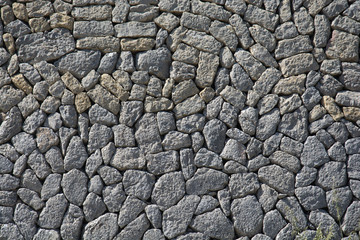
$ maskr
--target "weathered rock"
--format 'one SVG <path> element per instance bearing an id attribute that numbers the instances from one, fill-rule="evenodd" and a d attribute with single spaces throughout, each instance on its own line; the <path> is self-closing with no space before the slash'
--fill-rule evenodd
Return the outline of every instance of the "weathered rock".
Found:
<path id="1" fill-rule="evenodd" d="M 136 65 L 138 70 L 145 71 L 149 71 L 150 74 L 153 74 L 162 79 L 169 77 L 169 70 L 171 58 L 171 55 L 169 50 L 163 47 L 162 47 L 155 50 L 150 50 L 136 55 Z"/>
<path id="2" fill-rule="evenodd" d="M 75 43 L 74 39 L 69 31 L 65 29 L 61 28 L 57 28 L 49 32 L 45 33 L 42 32 L 24 35 L 19 37 L 16 41 L 16 45 L 18 48 L 18 56 L 20 61 L 25 62 L 31 61 L 38 62 L 43 60 L 48 61 L 55 60 L 72 51 L 75 49 Z"/>
<path id="3" fill-rule="evenodd" d="M 330 39 L 329 43 L 327 47 L 326 54 L 329 58 L 337 58 L 343 61 L 353 62 L 357 62 L 359 58 L 358 49 L 359 41 L 359 37 L 354 35 L 343 32 L 342 31 L 334 30 Z"/>
<path id="4" fill-rule="evenodd" d="M 194 194 L 199 195 L 208 193 L 210 191 L 215 191 L 223 189 L 228 183 L 228 176 L 224 173 L 213 169 L 207 168 L 199 168 L 191 179 L 187 180 L 186 185 L 186 193 L 189 194 Z"/>
<path id="5" fill-rule="evenodd" d="M 87 187 L 88 179 L 86 175 L 86 174 L 81 171 L 76 169 L 73 169 L 68 172 L 64 174 L 61 182 L 61 186 L 63 190 L 65 197 L 67 198 L 69 202 L 79 206 L 83 203 L 87 194 Z"/>
<path id="6" fill-rule="evenodd" d="M 258 172 L 258 176 L 261 181 L 267 184 L 271 187 L 282 193 L 292 195 L 294 192 L 295 179 L 293 173 L 292 173 L 285 169 L 276 165 L 272 165 L 268 166 L 265 166 L 259 169 Z"/>

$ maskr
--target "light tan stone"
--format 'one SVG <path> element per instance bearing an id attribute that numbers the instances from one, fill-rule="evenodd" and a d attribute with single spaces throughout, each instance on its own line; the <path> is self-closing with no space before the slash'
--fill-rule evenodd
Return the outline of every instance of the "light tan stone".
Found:
<path id="1" fill-rule="evenodd" d="M 157 98 L 152 97 L 148 96 L 147 98 L 146 96 L 144 107 L 145 105 L 145 111 L 148 112 L 154 112 L 165 111 L 169 111 L 173 109 L 174 105 L 172 101 L 168 99 L 163 97 Z"/>
<path id="2" fill-rule="evenodd" d="M 71 73 L 67 72 L 61 77 L 61 79 L 69 90 L 70 90 L 75 94 L 77 94 L 83 91 L 84 89 L 82 85 L 80 83 Z"/>
<path id="3" fill-rule="evenodd" d="M 339 106 L 337 106 L 334 99 L 329 96 L 323 96 L 322 101 L 322 103 L 324 107 L 327 111 L 332 117 L 335 121 L 339 121 L 340 119 L 344 117 L 344 115 Z"/>
<path id="4" fill-rule="evenodd" d="M 84 92 L 80 92 L 82 93 L 77 94 L 75 98 L 75 106 L 78 113 L 80 114 L 87 110 L 87 109 L 91 107 L 91 103 L 90 99 L 86 93 Z"/>
<path id="5" fill-rule="evenodd" d="M 319 104 L 317 105 L 310 111 L 309 116 L 309 121 L 310 123 L 319 119 L 325 115 L 326 113 L 326 109 L 322 106 Z"/>
<path id="6" fill-rule="evenodd" d="M 3 34 L 3 40 L 8 51 L 11 55 L 15 53 L 16 49 L 15 42 L 13 37 L 10 33 L 7 33 Z"/>
<path id="7" fill-rule="evenodd" d="M 343 111 L 344 115 L 347 120 L 354 121 L 354 122 L 360 120 L 360 108 L 354 107 L 343 107 Z"/>
<path id="8" fill-rule="evenodd" d="M 152 49 L 155 45 L 155 40 L 151 38 L 139 38 L 135 39 L 122 39 L 121 42 L 121 49 L 124 51 L 146 51 Z"/>
<path id="9" fill-rule="evenodd" d="M 273 93 L 277 94 L 286 95 L 295 94 L 293 93 L 301 94 L 305 91 L 305 87 L 304 87 L 306 76 L 305 74 L 301 74 L 303 75 L 293 76 L 286 78 L 280 79 L 273 89 Z"/>
<path id="10" fill-rule="evenodd" d="M 22 74 L 17 74 L 11 78 L 12 80 L 12 81 L 16 87 L 22 90 L 27 94 L 31 94 L 32 92 L 32 86 L 27 82 Z"/>
<path id="11" fill-rule="evenodd" d="M 16 18 L 21 19 L 19 20 L 26 21 L 27 23 L 28 19 L 28 15 L 27 12 L 26 7 L 25 5 L 17 2 L 14 2 L 12 5 L 13 12 Z"/>
<path id="12" fill-rule="evenodd" d="M 72 30 L 73 28 L 74 20 L 72 17 L 68 16 L 65 14 L 59 13 L 55 13 L 50 16 L 50 24 L 51 28 L 60 28 L 58 27 L 69 29 L 67 30 Z"/>
<path id="13" fill-rule="evenodd" d="M 29 24 L 32 32 L 40 32 L 49 31 L 51 29 L 50 25 L 47 20 L 43 17 L 39 17 L 41 18 L 32 18 L 29 20 Z"/>
<path id="14" fill-rule="evenodd" d="M 94 88 L 88 91 L 87 93 L 91 100 L 98 104 L 102 107 L 110 111 L 115 114 L 117 114 L 120 110 L 120 105 L 119 101 L 116 97 L 111 94 L 104 88 L 101 85 L 97 84 Z"/>
<path id="15" fill-rule="evenodd" d="M 120 100 L 122 101 L 126 101 L 128 99 L 129 95 L 129 93 L 123 89 L 123 87 L 117 82 L 108 74 L 102 74 L 100 78 L 100 84 L 106 89 L 114 95 Z"/>
<path id="16" fill-rule="evenodd" d="M 203 89 L 199 94 L 202 99 L 207 103 L 211 101 L 215 95 L 215 91 L 211 87 L 207 87 Z"/>
<path id="17" fill-rule="evenodd" d="M 120 47 L 120 43 L 119 38 L 114 37 L 110 36 L 105 36 L 107 37 L 89 37 L 78 39 L 76 42 L 76 48 L 78 49 L 82 49 L 99 50 L 105 53 L 115 52 L 119 52 Z"/>

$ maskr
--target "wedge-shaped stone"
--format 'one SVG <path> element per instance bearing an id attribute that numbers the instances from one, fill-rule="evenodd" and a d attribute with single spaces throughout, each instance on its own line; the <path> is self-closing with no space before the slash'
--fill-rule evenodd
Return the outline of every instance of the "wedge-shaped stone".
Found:
<path id="1" fill-rule="evenodd" d="M 283 168 L 276 165 L 272 165 L 268 166 L 265 166 L 259 169 L 258 172 L 258 176 L 260 180 L 261 181 L 278 191 L 282 193 L 290 195 L 294 194 L 295 186 L 294 188 L 295 183 L 295 179 L 294 174 Z"/>
<path id="2" fill-rule="evenodd" d="M 93 101 L 101 106 L 106 109 L 115 114 L 117 114 L 120 110 L 120 104 L 118 99 L 107 91 L 106 89 L 99 85 L 96 85 L 95 88 L 94 88 L 87 92 L 88 95 L 91 99 Z"/>
<path id="3" fill-rule="evenodd" d="M 192 11 L 193 13 L 198 14 L 204 15 L 212 19 L 217 20 L 223 21 L 227 22 L 231 15 L 231 13 L 225 10 L 223 7 L 216 4 L 215 3 L 203 2 L 199 0 L 193 0 L 191 3 Z"/>
<path id="4" fill-rule="evenodd" d="M 144 52 L 138 53 L 136 56 L 136 65 L 138 70 L 143 71 L 147 71 L 151 74 L 155 75 L 161 79 L 165 79 L 169 77 L 169 71 L 171 60 L 171 55 L 170 51 L 166 48 L 162 47 L 155 50 L 151 50 Z"/>
<path id="5" fill-rule="evenodd" d="M 55 60 L 68 53 L 75 49 L 75 42 L 73 37 L 69 31 L 65 29 L 61 28 L 57 28 L 49 32 L 42 32 L 29 34 L 21 36 L 16 40 L 16 46 L 18 49 L 18 57 L 21 62 L 27 62 L 31 61 L 36 62 L 45 60 L 46 61 L 50 61 Z"/>
<path id="6" fill-rule="evenodd" d="M 250 76 L 253 80 L 257 80 L 265 70 L 266 68 L 256 59 L 248 52 L 244 50 L 239 49 L 234 55 L 236 60 L 244 69 Z"/>
<path id="7" fill-rule="evenodd" d="M 116 36 L 117 37 L 121 38 L 126 37 L 132 38 L 141 37 L 155 37 L 157 32 L 157 28 L 155 23 L 151 22 L 143 23 L 141 22 L 131 21 L 129 22 L 115 25 L 114 30 L 115 28 Z"/>
<path id="8" fill-rule="evenodd" d="M 201 111 L 205 108 L 205 102 L 200 98 L 198 94 L 196 94 L 196 95 L 190 98 L 189 98 L 182 102 L 176 105 L 174 109 L 175 117 L 178 119 L 189 115 L 194 114 Z"/>
<path id="9" fill-rule="evenodd" d="M 268 11 L 266 11 L 262 9 L 250 4 L 250 6 L 249 4 L 247 10 L 245 13 L 244 20 L 254 24 L 258 24 L 263 27 L 269 30 L 274 31 L 276 26 L 277 26 L 279 20 L 279 16 L 278 15 Z"/>
<path id="10" fill-rule="evenodd" d="M 102 74 L 100 78 L 100 84 L 110 92 L 114 95 L 120 100 L 122 101 L 126 101 L 128 99 L 129 95 L 130 94 L 126 91 L 122 89 L 124 88 L 108 74 Z"/>
<path id="11" fill-rule="evenodd" d="M 190 31 L 187 31 L 182 41 L 187 44 L 196 48 L 202 51 L 211 52 L 209 53 L 218 54 L 222 45 L 219 41 L 218 41 L 212 36 L 208 35 L 205 33 L 192 30 L 188 30 Z"/>
<path id="12" fill-rule="evenodd" d="M 308 115 L 307 111 L 304 106 L 297 109 L 297 110 L 292 113 L 288 113 L 284 114 L 278 127 L 278 131 L 298 141 L 303 142 L 307 138 L 308 134 L 308 122 L 307 124 Z"/>
<path id="13" fill-rule="evenodd" d="M 195 173 L 193 177 L 186 182 L 186 192 L 187 194 L 191 194 L 200 195 L 205 194 L 211 191 L 217 191 L 223 189 L 228 184 L 229 178 L 225 173 L 213 169 L 207 168 L 199 168 Z"/>

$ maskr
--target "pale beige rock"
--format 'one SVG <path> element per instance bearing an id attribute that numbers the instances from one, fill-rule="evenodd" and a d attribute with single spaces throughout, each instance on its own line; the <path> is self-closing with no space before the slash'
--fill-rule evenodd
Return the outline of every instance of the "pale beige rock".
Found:
<path id="1" fill-rule="evenodd" d="M 87 93 L 91 100 L 98 104 L 102 107 L 110 111 L 115 114 L 117 114 L 120 110 L 120 104 L 118 99 L 110 93 L 104 88 L 100 85 L 98 83 L 94 88 L 88 91 Z"/>
<path id="2" fill-rule="evenodd" d="M 344 117 L 344 115 L 341 110 L 339 106 L 336 104 L 334 99 L 329 96 L 323 96 L 322 101 L 322 103 L 324 107 L 327 111 L 332 117 L 335 121 L 339 121 L 340 119 Z"/>
<path id="3" fill-rule="evenodd" d="M 144 105 L 145 107 L 145 111 L 148 112 L 154 112 L 165 111 L 169 111 L 173 109 L 174 105 L 172 101 L 168 99 L 163 97 L 157 98 L 152 97 L 148 96 L 149 97 L 146 97 Z"/>
<path id="4" fill-rule="evenodd" d="M 51 29 L 50 25 L 47 20 L 43 17 L 39 17 L 41 18 L 31 18 L 29 21 L 29 25 L 31 29 L 32 32 L 40 32 L 49 31 Z"/>
<path id="5" fill-rule="evenodd" d="M 85 111 L 92 106 L 91 102 L 88 96 L 85 92 L 80 92 L 82 93 L 77 94 L 75 98 L 75 105 L 76 109 L 79 114 L 84 112 Z"/>
<path id="6" fill-rule="evenodd" d="M 322 106 L 319 104 L 315 106 L 309 113 L 309 121 L 310 123 L 315 121 L 319 119 L 325 115 L 326 113 L 326 109 Z"/>
<path id="7" fill-rule="evenodd" d="M 77 94 L 83 91 L 84 89 L 82 85 L 80 83 L 71 73 L 67 72 L 61 77 L 61 79 L 69 90 L 70 90 L 75 94 Z"/>
<path id="8" fill-rule="evenodd" d="M 5 33 L 3 36 L 3 40 L 5 44 L 6 48 L 11 55 L 15 53 L 16 52 L 16 48 L 15 43 L 13 36 L 9 33 Z"/>
<path id="9" fill-rule="evenodd" d="M 32 86 L 27 82 L 22 74 L 17 74 L 11 78 L 12 80 L 12 81 L 16 87 L 22 90 L 27 94 L 31 94 L 32 92 Z"/>
<path id="10" fill-rule="evenodd" d="M 80 49 L 99 50 L 105 53 L 115 52 L 119 52 L 120 46 L 120 42 L 119 38 L 114 37 L 110 36 L 106 36 L 104 37 L 87 37 L 79 39 L 76 42 L 76 48 Z"/>
<path id="11" fill-rule="evenodd" d="M 15 1 L 12 5 L 12 9 L 15 16 L 17 18 L 23 21 L 28 21 L 28 16 L 27 12 L 26 7 L 24 4 L 16 2 Z"/>
<path id="12" fill-rule="evenodd" d="M 360 120 L 360 108 L 354 107 L 343 107 L 343 112 L 346 119 L 352 121 L 356 122 L 356 121 Z"/>
<path id="13" fill-rule="evenodd" d="M 273 93 L 278 94 L 289 95 L 294 93 L 301 94 L 305 91 L 305 84 L 306 76 L 305 74 L 301 74 L 303 75 L 294 76 L 287 78 L 280 79 L 273 89 Z"/>
<path id="14" fill-rule="evenodd" d="M 215 91 L 211 87 L 207 87 L 203 89 L 199 94 L 202 99 L 207 103 L 211 101 L 215 95 Z"/>
<path id="15" fill-rule="evenodd" d="M 122 51 L 135 51 L 133 52 L 142 51 L 146 51 L 152 49 L 155 45 L 155 40 L 151 38 L 138 38 L 136 39 L 122 39 L 121 42 L 121 47 Z"/>
<path id="16" fill-rule="evenodd" d="M 50 24 L 51 28 L 60 28 L 58 27 L 65 28 L 71 30 L 73 29 L 74 20 L 72 17 L 65 15 L 67 14 L 59 13 L 55 13 L 50 16 Z"/>
<path id="17" fill-rule="evenodd" d="M 123 89 L 123 87 L 117 82 L 108 74 L 102 74 L 100 78 L 100 84 L 106 89 L 114 95 L 120 100 L 122 101 L 126 101 L 128 99 L 129 95 L 129 93 Z"/>

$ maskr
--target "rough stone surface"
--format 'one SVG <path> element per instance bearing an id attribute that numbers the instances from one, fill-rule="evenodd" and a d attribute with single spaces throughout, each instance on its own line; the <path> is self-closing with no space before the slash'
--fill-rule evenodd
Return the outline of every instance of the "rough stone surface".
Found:
<path id="1" fill-rule="evenodd" d="M 360 4 L 355 0 L 38 0 L 0 0 L 0 227 L 0 239 L 178 239 L 242 239 L 324 239 L 331 230 L 332 239 L 358 239 L 360 186 L 360 67 L 359 62 Z"/>

